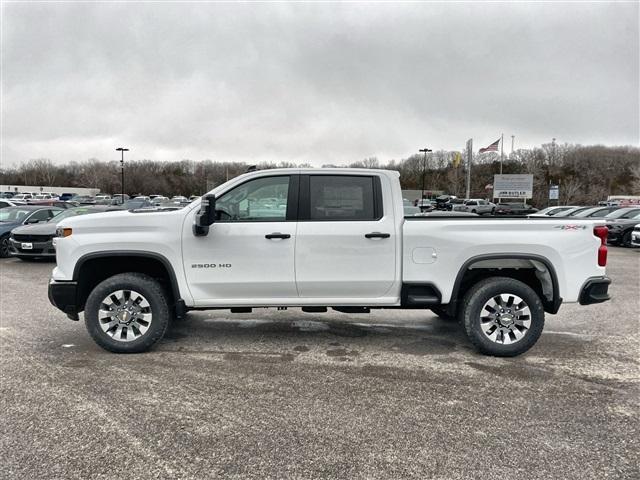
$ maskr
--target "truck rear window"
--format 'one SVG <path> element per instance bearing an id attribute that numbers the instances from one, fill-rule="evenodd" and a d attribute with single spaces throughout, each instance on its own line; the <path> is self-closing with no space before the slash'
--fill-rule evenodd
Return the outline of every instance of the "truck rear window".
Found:
<path id="1" fill-rule="evenodd" d="M 374 178 L 369 176 L 317 175 L 311 175 L 309 179 L 310 193 L 309 197 L 310 203 L 309 220 L 376 220 L 374 194 Z"/>

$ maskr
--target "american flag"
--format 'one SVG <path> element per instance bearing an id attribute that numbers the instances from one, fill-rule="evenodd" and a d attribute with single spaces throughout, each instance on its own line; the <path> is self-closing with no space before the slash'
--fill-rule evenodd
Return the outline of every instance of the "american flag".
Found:
<path id="1" fill-rule="evenodd" d="M 498 147 L 500 142 L 500 138 L 493 143 L 486 147 L 479 150 L 479 153 L 483 153 L 493 151 L 498 151 Z"/>

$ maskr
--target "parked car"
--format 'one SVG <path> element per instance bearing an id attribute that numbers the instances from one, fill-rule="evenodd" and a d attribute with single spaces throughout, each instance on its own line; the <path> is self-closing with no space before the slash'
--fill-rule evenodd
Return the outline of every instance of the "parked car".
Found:
<path id="1" fill-rule="evenodd" d="M 631 236 L 631 246 L 634 247 L 640 247 L 640 224 L 638 224 L 633 228 Z"/>
<path id="2" fill-rule="evenodd" d="M 640 223 L 640 210 L 634 216 L 625 218 L 620 218 L 607 221 L 608 232 L 608 236 L 607 240 L 609 244 L 627 247 L 632 246 L 632 234 L 635 226 Z M 604 220 L 608 220 L 606 216 Z"/>
<path id="3" fill-rule="evenodd" d="M 141 352 L 149 349 L 163 337 L 170 319 L 192 309 L 232 308 L 232 312 L 248 312 L 255 307 L 297 307 L 318 313 L 332 307 L 339 311 L 367 313 L 372 308 L 437 309 L 443 316 L 460 319 L 470 342 L 485 355 L 514 356 L 529 350 L 542 335 L 546 311 L 554 315 L 564 303 L 592 304 L 607 301 L 610 279 L 606 277 L 606 228 L 603 220 L 513 219 L 480 221 L 464 211 L 461 218 L 404 217 L 399 174 L 388 170 L 294 168 L 253 171 L 222 184 L 203 197 L 203 201 L 178 210 L 125 211 L 68 218 L 58 224 L 57 263 L 48 286 L 50 302 L 75 321 L 83 310 L 86 329 L 99 346 L 113 352 Z M 582 229 L 556 228 L 578 224 Z"/>
<path id="4" fill-rule="evenodd" d="M 442 205 L 442 210 L 451 211 L 460 211 L 460 208 L 462 208 L 464 204 L 464 199 L 454 198 L 452 198 L 446 202 Z"/>
<path id="5" fill-rule="evenodd" d="M 603 218 L 610 213 L 617 210 L 621 208 L 617 206 L 610 206 L 604 207 L 600 206 L 587 209 L 573 214 L 570 216 L 577 218 Z"/>
<path id="6" fill-rule="evenodd" d="M 74 196 L 71 200 L 80 204 L 81 205 L 94 205 L 96 202 L 96 198 L 88 195 L 79 195 L 78 196 Z"/>
<path id="7" fill-rule="evenodd" d="M 590 210 L 597 207 L 595 206 L 581 206 L 583 207 L 578 207 L 569 211 L 563 213 L 562 216 L 565 217 L 572 217 L 577 215 L 587 210 Z"/>
<path id="8" fill-rule="evenodd" d="M 12 199 L 15 203 L 19 203 L 26 204 L 29 200 L 33 199 L 34 195 L 30 193 L 20 193 L 13 196 Z"/>
<path id="9" fill-rule="evenodd" d="M 152 200 L 153 205 L 158 206 L 162 206 L 170 203 L 170 199 L 168 197 L 162 196 L 155 196 Z"/>
<path id="10" fill-rule="evenodd" d="M 434 210 L 436 205 L 435 202 L 432 201 L 428 199 L 418 199 L 416 202 L 416 207 L 418 208 L 423 212 Z"/>
<path id="11" fill-rule="evenodd" d="M 604 219 L 609 223 L 614 222 L 620 220 L 624 220 L 634 218 L 640 213 L 640 207 L 622 207 L 618 209 L 611 212 L 604 216 Z"/>
<path id="12" fill-rule="evenodd" d="M 526 215 L 535 213 L 539 210 L 527 204 L 518 202 L 505 202 L 497 204 L 495 211 L 495 215 Z"/>
<path id="13" fill-rule="evenodd" d="M 112 197 L 113 196 L 104 194 L 102 195 L 96 195 L 95 198 L 95 204 L 98 205 L 110 205 L 112 201 Z"/>
<path id="14" fill-rule="evenodd" d="M 17 206 L 17 204 L 7 199 L 0 199 L 0 209 L 13 206 Z"/>
<path id="15" fill-rule="evenodd" d="M 41 194 L 38 194 L 34 196 L 31 200 L 32 202 L 35 201 L 47 200 L 58 199 L 58 197 L 48 194 L 43 194 L 45 193 Z"/>
<path id="16" fill-rule="evenodd" d="M 112 205 L 116 205 L 125 203 L 126 201 L 130 199 L 129 195 L 125 194 L 115 194 L 112 196 L 111 203 Z"/>
<path id="17" fill-rule="evenodd" d="M 57 199 L 50 199 L 48 200 L 34 200 L 29 202 L 29 205 L 50 206 L 55 206 L 62 209 L 72 208 L 75 206 L 74 202 L 69 202 L 61 201 Z"/>
<path id="18" fill-rule="evenodd" d="M 72 193 L 63 193 L 59 196 L 59 200 L 63 201 L 67 201 L 72 199 L 77 196 L 76 194 Z"/>
<path id="19" fill-rule="evenodd" d="M 11 199 L 15 194 L 12 192 L 6 191 L 8 192 L 0 192 L 0 198 L 5 199 Z"/>
<path id="20" fill-rule="evenodd" d="M 151 197 L 149 196 L 145 196 L 142 195 L 134 197 L 134 200 L 144 200 L 150 202 L 151 202 Z"/>
<path id="21" fill-rule="evenodd" d="M 14 228 L 24 225 L 45 222 L 51 219 L 62 210 L 57 207 L 44 207 L 32 205 L 19 205 L 21 206 L 9 207 L 0 209 L 0 258 L 6 258 L 9 254 L 9 249 L 10 245 L 9 241 L 10 233 Z"/>
<path id="22" fill-rule="evenodd" d="M 528 215 L 531 217 L 542 217 L 557 216 L 555 215 L 561 216 L 575 209 L 580 208 L 579 206 L 551 206 L 538 211 L 538 212 Z"/>
<path id="23" fill-rule="evenodd" d="M 55 258 L 55 249 L 53 244 L 53 240 L 56 234 L 57 224 L 64 219 L 75 216 L 96 213 L 105 212 L 108 207 L 104 206 L 83 206 L 68 209 L 60 212 L 48 221 L 20 226 L 12 230 L 9 238 L 10 256 L 25 260 L 40 258 Z"/>
<path id="24" fill-rule="evenodd" d="M 447 207 L 445 206 L 449 201 L 453 199 L 457 199 L 457 197 L 453 195 L 443 195 L 436 197 L 435 202 L 436 205 L 435 208 L 439 210 L 447 210 Z"/>
<path id="25" fill-rule="evenodd" d="M 461 207 L 457 208 L 458 211 L 464 211 L 474 213 L 481 215 L 486 214 L 495 214 L 496 206 L 495 204 L 486 200 L 482 199 L 465 199 Z"/>
<path id="26" fill-rule="evenodd" d="M 199 197 L 201 196 L 193 195 L 189 197 L 189 201 L 192 202 L 201 198 Z"/>

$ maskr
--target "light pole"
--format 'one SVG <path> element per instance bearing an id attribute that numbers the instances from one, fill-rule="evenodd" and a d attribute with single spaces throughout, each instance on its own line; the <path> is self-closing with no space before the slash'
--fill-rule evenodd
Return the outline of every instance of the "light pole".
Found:
<path id="1" fill-rule="evenodd" d="M 427 148 L 424 148 L 419 150 L 419 152 L 424 153 L 423 167 L 422 172 L 422 190 L 420 202 L 421 206 L 424 199 L 425 181 L 426 168 L 427 158 L 427 154 L 428 152 L 432 152 L 432 150 Z"/>
<path id="2" fill-rule="evenodd" d="M 121 200 L 121 201 L 123 205 L 125 201 L 124 197 L 125 193 L 124 172 L 124 152 L 130 150 L 127 148 L 120 147 L 115 149 L 117 150 L 115 151 L 120 151 L 121 153 L 121 195 L 122 193 Z"/>

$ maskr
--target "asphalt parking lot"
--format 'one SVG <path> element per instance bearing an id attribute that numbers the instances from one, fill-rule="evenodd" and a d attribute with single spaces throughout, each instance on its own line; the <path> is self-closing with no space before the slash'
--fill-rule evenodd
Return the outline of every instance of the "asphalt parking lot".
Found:
<path id="1" fill-rule="evenodd" d="M 639 478 L 640 334 L 640 250 L 611 249 L 608 271 L 613 280 L 611 303 L 585 307 L 565 305 L 558 316 L 548 316 L 545 331 L 537 345 L 525 355 L 507 360 L 476 355 L 456 325 L 442 321 L 429 312 L 381 311 L 369 315 L 307 314 L 300 311 L 254 310 L 254 314 L 231 314 L 226 311 L 199 312 L 174 325 L 153 353 L 114 356 L 93 344 L 82 323 L 72 322 L 48 303 L 46 292 L 51 263 L 24 263 L 14 259 L 0 260 L 0 420 L 0 477 L 13 479 L 78 478 L 401 478 L 566 479 Z"/>

